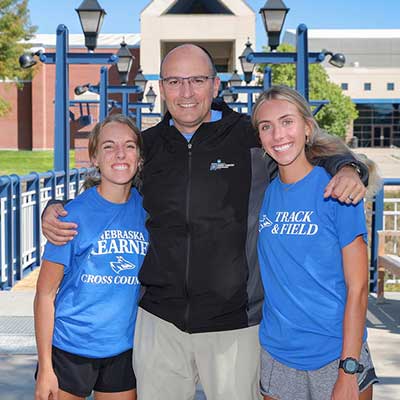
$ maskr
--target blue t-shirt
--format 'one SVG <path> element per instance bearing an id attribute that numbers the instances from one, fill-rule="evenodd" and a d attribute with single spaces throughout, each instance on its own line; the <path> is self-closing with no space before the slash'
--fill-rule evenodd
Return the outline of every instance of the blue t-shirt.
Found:
<path id="1" fill-rule="evenodd" d="M 138 274 L 148 247 L 148 236 L 145 226 L 145 212 L 142 206 L 142 199 L 136 189 L 132 189 L 130 198 L 126 203 L 120 204 L 111 203 L 98 194 L 96 187 L 91 187 L 65 206 L 69 215 L 62 220 L 76 222 L 78 226 L 78 235 L 64 246 L 55 246 L 47 242 L 43 259 L 64 265 L 64 276 L 57 294 L 55 304 L 55 322 L 53 338 L 53 345 L 65 351 L 85 357 L 96 358 L 111 357 L 132 348 L 137 309 L 137 304 L 140 287 L 138 279 Z"/>
<path id="2" fill-rule="evenodd" d="M 364 212 L 363 201 L 355 206 L 343 204 L 331 198 L 323 199 L 324 190 L 331 177 L 323 168 L 314 167 L 312 171 L 301 180 L 293 184 L 285 184 L 280 181 L 279 177 L 275 178 L 266 191 L 260 213 L 259 228 L 258 254 L 265 295 L 262 320 L 259 333 L 261 346 L 274 358 L 289 367 L 301 370 L 315 370 L 339 358 L 342 350 L 343 331 L 343 322 L 346 299 L 346 287 L 343 270 L 341 250 L 358 236 L 363 235 L 365 241 L 367 233 Z"/>

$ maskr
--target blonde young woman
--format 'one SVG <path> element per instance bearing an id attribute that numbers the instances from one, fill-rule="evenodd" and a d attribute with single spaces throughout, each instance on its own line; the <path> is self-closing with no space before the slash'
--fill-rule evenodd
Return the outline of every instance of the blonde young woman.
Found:
<path id="1" fill-rule="evenodd" d="M 63 219 L 79 223 L 79 233 L 73 240 L 59 247 L 47 243 L 38 282 L 34 306 L 35 312 L 35 325 L 38 354 L 38 364 L 35 400 L 64 400 L 83 399 L 94 391 L 96 400 L 136 400 L 136 381 L 131 362 L 139 283 L 137 276 L 148 246 L 145 218 L 141 197 L 132 183 L 142 162 L 141 154 L 142 144 L 139 131 L 130 119 L 118 114 L 110 116 L 96 125 L 89 139 L 89 155 L 93 164 L 98 170 L 100 178 L 86 183 L 90 187 L 67 205 L 68 217 Z"/>
<path id="2" fill-rule="evenodd" d="M 355 205 L 341 203 L 331 198 L 323 198 L 324 189 L 331 178 L 324 169 L 313 164 L 313 160 L 328 154 L 341 154 L 348 150 L 341 140 L 321 132 L 305 99 L 294 90 L 284 86 L 275 86 L 261 95 L 254 108 L 252 120 L 264 149 L 278 164 L 279 174 L 267 188 L 260 213 L 258 252 L 265 297 L 259 335 L 262 348 L 261 363 L 261 389 L 264 399 L 297 400 L 366 400 L 372 398 L 372 384 L 377 381 L 367 344 L 366 319 L 368 284 L 366 229 L 363 201 Z"/>

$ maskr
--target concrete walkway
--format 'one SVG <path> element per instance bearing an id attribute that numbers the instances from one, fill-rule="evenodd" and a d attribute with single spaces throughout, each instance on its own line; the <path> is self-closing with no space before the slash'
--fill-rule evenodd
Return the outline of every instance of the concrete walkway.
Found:
<path id="1" fill-rule="evenodd" d="M 380 176 L 384 178 L 400 178 L 400 148 L 358 148 L 353 150 L 357 153 L 363 154 L 365 155 L 376 163 L 378 167 Z"/>
<path id="2" fill-rule="evenodd" d="M 0 400 L 32 400 L 34 384 L 33 375 L 36 363 L 36 349 L 34 339 L 33 316 L 32 305 L 34 294 L 33 290 L 25 287 L 26 290 L 0 291 Z M 385 304 L 377 305 L 374 296 L 370 296 L 368 315 L 369 342 L 377 373 L 380 379 L 381 383 L 375 386 L 374 400 L 395 400 L 400 399 L 400 293 L 386 293 L 387 300 Z M 203 397 L 200 393 L 197 398 L 199 400 Z"/>

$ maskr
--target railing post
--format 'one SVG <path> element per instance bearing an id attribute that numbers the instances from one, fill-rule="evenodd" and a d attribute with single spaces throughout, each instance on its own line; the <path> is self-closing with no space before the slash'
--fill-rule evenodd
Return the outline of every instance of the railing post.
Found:
<path id="1" fill-rule="evenodd" d="M 309 98 L 309 84 L 308 79 L 309 75 L 308 54 L 308 31 L 306 25 L 300 24 L 297 29 L 296 34 L 296 88 L 304 97 L 308 102 Z"/>
<path id="2" fill-rule="evenodd" d="M 54 169 L 57 171 L 65 171 L 64 189 L 69 186 L 69 159 L 70 141 L 69 108 L 69 80 L 67 56 L 68 46 L 68 28 L 64 25 L 58 25 L 56 35 L 56 87 L 55 110 L 55 133 L 54 156 Z M 64 190 L 64 198 L 68 200 L 68 191 Z"/>
<path id="3" fill-rule="evenodd" d="M 100 70 L 100 86 L 99 90 L 100 98 L 100 121 L 102 121 L 107 117 L 108 113 L 108 89 L 107 91 L 108 83 L 108 69 L 104 66 L 102 66 Z"/>
<path id="4" fill-rule="evenodd" d="M 373 211 L 371 229 L 371 241 L 370 276 L 370 292 L 377 292 L 377 270 L 378 248 L 378 231 L 383 230 L 383 223 L 384 201 L 384 186 L 375 197 L 372 207 Z"/>
<path id="5" fill-rule="evenodd" d="M 136 107 L 136 125 L 139 130 L 142 130 L 142 109 L 140 107 Z"/>
<path id="6" fill-rule="evenodd" d="M 3 208 L 3 199 L 7 200 L 7 183 L 5 186 L 3 178 L 5 177 L 0 177 L 0 236 L 0 288 L 2 288 L 6 280 L 6 272 L 5 268 L 6 262 L 5 246 L 7 238 L 6 225 L 6 204 Z"/>
<path id="7" fill-rule="evenodd" d="M 272 83 L 272 71 L 271 67 L 267 66 L 264 68 L 264 72 L 263 89 L 264 91 L 268 90 L 271 87 Z"/>
<path id="8" fill-rule="evenodd" d="M 72 170 L 71 168 L 71 175 L 70 179 L 71 183 L 73 181 L 75 186 L 74 193 L 74 198 L 78 195 L 79 189 L 79 171 L 77 168 L 73 168 Z"/>
<path id="9" fill-rule="evenodd" d="M 5 236 L 6 244 L 5 249 L 6 253 L 7 275 L 7 286 L 12 287 L 14 284 L 14 271 L 13 267 L 14 253 L 13 239 L 14 235 L 14 224 L 13 201 L 14 194 L 12 178 L 8 176 L 3 177 L 8 180 L 7 190 L 6 191 L 7 195 L 6 206 L 6 238 Z"/>
<path id="10" fill-rule="evenodd" d="M 41 251 L 41 212 L 42 208 L 41 201 L 40 176 L 37 172 L 33 172 L 30 174 L 35 176 L 34 180 L 28 183 L 27 188 L 28 191 L 33 190 L 35 194 L 35 205 L 33 215 L 33 228 L 32 226 L 33 234 L 33 241 L 35 248 L 35 255 L 36 265 L 38 266 L 40 265 Z"/>
<path id="11" fill-rule="evenodd" d="M 22 210 L 21 203 L 21 180 L 19 176 L 15 174 L 10 174 L 13 186 L 15 181 L 15 187 L 14 191 L 15 195 L 15 209 L 14 220 L 13 243 L 13 251 L 15 259 L 15 265 L 14 263 L 15 273 L 15 279 L 20 280 L 23 275 L 22 271 L 21 254 L 22 241 L 21 230 L 21 214 Z"/>
<path id="12" fill-rule="evenodd" d="M 251 116 L 250 115 L 252 114 L 253 100 L 253 93 L 251 92 L 248 93 L 247 104 L 247 115 Z"/>
<path id="13" fill-rule="evenodd" d="M 122 95 L 122 114 L 126 116 L 130 115 L 129 114 L 129 93 L 125 92 L 123 92 Z"/>

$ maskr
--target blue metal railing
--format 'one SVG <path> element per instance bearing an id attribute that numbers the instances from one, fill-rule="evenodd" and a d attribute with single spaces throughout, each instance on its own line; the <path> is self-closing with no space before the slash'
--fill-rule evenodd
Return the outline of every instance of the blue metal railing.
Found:
<path id="1" fill-rule="evenodd" d="M 45 240 L 41 232 L 41 213 L 49 199 L 64 199 L 65 172 L 50 171 L 42 174 L 34 173 L 24 176 L 13 175 L 5 176 L 0 176 L 0 289 L 10 288 L 28 272 L 39 265 Z M 382 189 L 375 197 L 372 207 L 370 275 L 370 291 L 375 292 L 377 287 L 377 260 L 378 240 L 377 231 L 385 229 L 384 218 L 395 217 L 392 229 L 397 230 L 396 217 L 400 221 L 400 211 L 397 211 L 397 199 L 384 199 L 384 186 L 400 185 L 400 178 L 398 179 L 384 179 Z M 76 196 L 85 177 L 91 170 L 83 168 L 81 169 L 72 169 L 70 173 L 68 198 L 72 198 Z M 384 201 L 393 202 L 395 211 L 384 211 Z"/>
<path id="2" fill-rule="evenodd" d="M 86 168 L 81 169 L 71 169 L 69 176 L 69 191 L 68 196 L 64 196 L 65 178 L 65 173 L 61 171 L 51 171 L 39 174 L 34 172 L 25 176 L 12 175 L 6 176 L 0 176 L 0 289 L 12 287 L 16 281 L 22 279 L 27 272 L 40 265 L 41 254 L 45 240 L 41 232 L 41 213 L 49 199 L 74 198 L 79 191 L 80 185 L 90 170 Z"/>
<path id="3" fill-rule="evenodd" d="M 378 272 L 377 268 L 378 250 L 378 231 L 384 229 L 384 186 L 400 186 L 400 178 L 387 178 L 383 180 L 383 184 L 382 188 L 375 197 L 372 208 L 373 210 L 371 226 L 371 244 L 370 267 L 370 292 L 377 292 Z M 398 217 L 394 214 L 394 218 Z"/>

